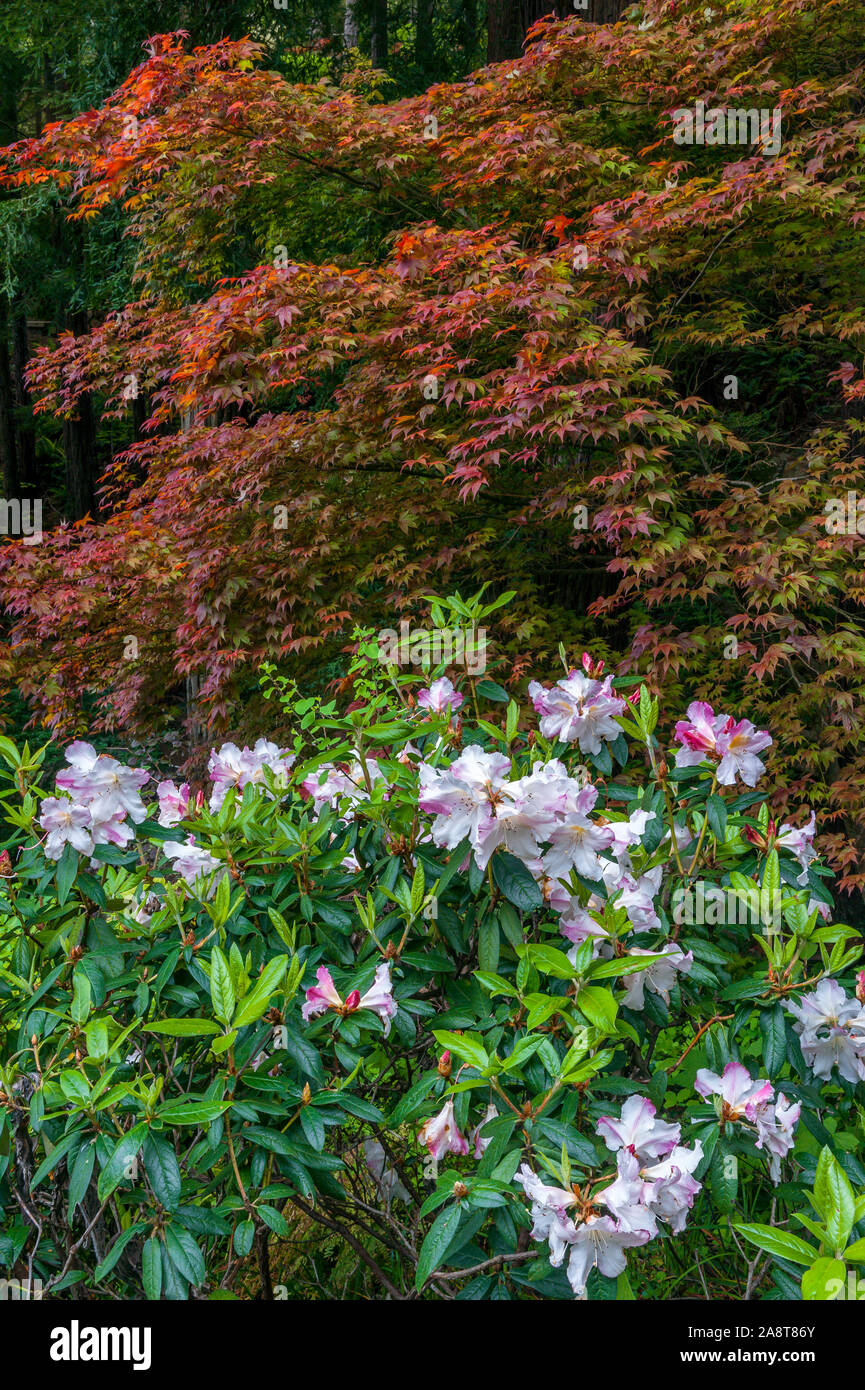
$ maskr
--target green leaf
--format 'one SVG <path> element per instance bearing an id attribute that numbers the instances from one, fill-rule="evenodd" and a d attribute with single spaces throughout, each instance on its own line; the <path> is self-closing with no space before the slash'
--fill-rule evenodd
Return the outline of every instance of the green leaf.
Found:
<path id="1" fill-rule="evenodd" d="M 530 912 L 543 906 L 543 897 L 540 887 L 521 860 L 503 850 L 497 850 L 493 855 L 491 861 L 493 881 L 505 898 L 521 911 Z"/>
<path id="2" fill-rule="evenodd" d="M 443 1048 L 450 1051 L 461 1060 L 466 1062 L 482 1071 L 486 1070 L 489 1065 L 489 1057 L 481 1042 L 480 1038 L 475 1035 L 459 1034 L 443 1030 L 432 1030 L 435 1038 Z"/>
<path id="3" fill-rule="evenodd" d="M 83 1136 L 81 1129 L 65 1136 L 55 1145 L 39 1165 L 33 1175 L 29 1185 L 31 1192 L 35 1189 L 49 1173 L 53 1171 L 70 1150 L 80 1144 Z"/>
<path id="4" fill-rule="evenodd" d="M 435 1219 L 422 1245 L 417 1266 L 415 1283 L 416 1289 L 420 1291 L 434 1271 L 440 1267 L 456 1235 L 462 1216 L 462 1209 L 458 1204 L 443 1209 Z"/>
<path id="5" fill-rule="evenodd" d="M 265 1204 L 260 1204 L 256 1209 L 267 1226 L 277 1235 L 284 1238 L 290 1237 L 292 1233 L 290 1225 L 280 1211 L 272 1206 Z"/>
<path id="6" fill-rule="evenodd" d="M 200 1249 L 192 1234 L 175 1221 L 165 1227 L 163 1238 L 166 1251 L 175 1267 L 192 1286 L 196 1287 L 204 1282 L 206 1273 L 205 1261 Z"/>
<path id="7" fill-rule="evenodd" d="M 482 921 L 478 931 L 478 961 L 483 971 L 495 973 L 499 962 L 499 928 L 497 920 L 493 915 L 487 914 Z"/>
<path id="8" fill-rule="evenodd" d="M 770 1079 L 776 1079 L 786 1059 L 787 1049 L 785 1014 L 780 1003 L 776 1003 L 772 1008 L 760 1010 L 759 1021 L 762 1038 L 762 1057 Z"/>
<path id="9" fill-rule="evenodd" d="M 577 1007 L 590 1023 L 606 1032 L 614 1031 L 616 1026 L 617 1004 L 611 993 L 602 987 L 588 986 L 580 989 L 575 1000 Z"/>
<path id="10" fill-rule="evenodd" d="M 853 1225 L 855 1206 L 855 1197 L 851 1184 L 833 1155 L 825 1147 L 820 1156 L 815 1183 L 815 1192 L 826 1229 L 829 1243 L 834 1253 L 840 1254 L 843 1250 Z"/>
<path id="11" fill-rule="evenodd" d="M 216 1018 L 227 1027 L 231 1022 L 235 1007 L 235 996 L 228 964 L 219 946 L 214 946 L 211 956 L 210 990 L 213 1007 Z"/>
<path id="12" fill-rule="evenodd" d="M 167 1124 L 186 1124 L 203 1125 L 211 1122 L 229 1108 L 231 1102 L 201 1101 L 185 1101 L 175 1100 L 165 1104 L 157 1112 L 158 1117 Z"/>
<path id="13" fill-rule="evenodd" d="M 476 689 L 478 695 L 494 702 L 508 704 L 510 698 L 506 690 L 496 683 L 487 679 L 478 682 Z"/>
<path id="14" fill-rule="evenodd" d="M 72 1221 L 74 1210 L 81 1201 L 86 1193 L 90 1183 L 96 1158 L 96 1148 L 94 1140 L 86 1140 L 78 1151 L 70 1173 L 68 1196 L 68 1205 L 69 1221 Z"/>
<path id="15" fill-rule="evenodd" d="M 635 958 L 620 957 L 609 961 L 593 962 L 587 973 L 592 980 L 610 978 L 637 973 L 647 969 L 656 962 L 666 957 L 662 954 L 640 956 Z"/>
<path id="16" fill-rule="evenodd" d="M 92 995 L 90 979 L 80 967 L 76 967 L 73 976 L 73 997 L 70 1010 L 73 1021 L 80 1025 L 85 1023 L 90 1012 Z"/>
<path id="17" fill-rule="evenodd" d="M 58 905 L 63 906 L 67 899 L 78 870 L 79 860 L 78 854 L 68 842 L 64 848 L 56 869 L 57 899 Z"/>
<path id="18" fill-rule="evenodd" d="M 772 1255 L 801 1264 L 811 1266 L 817 1253 L 814 1247 L 790 1233 L 766 1225 L 733 1222 L 734 1229 L 746 1239 Z"/>
<path id="19" fill-rule="evenodd" d="M 169 1211 L 174 1211 L 179 1203 L 181 1192 L 181 1173 L 174 1147 L 170 1140 L 154 1133 L 149 1133 L 145 1141 L 142 1155 L 148 1178 L 159 1202 Z"/>
<path id="20" fill-rule="evenodd" d="M 178 1037 L 214 1035 L 220 1032 L 219 1024 L 207 1019 L 167 1019 L 143 1025 L 142 1032 Z"/>
<path id="21" fill-rule="evenodd" d="M 148 1130 L 148 1122 L 141 1122 L 134 1126 L 118 1140 L 107 1163 L 100 1173 L 97 1185 L 97 1192 L 100 1202 L 104 1202 L 114 1191 L 127 1174 L 127 1171 L 134 1162 L 141 1147 Z"/>
<path id="22" fill-rule="evenodd" d="M 708 799 L 706 809 L 709 828 L 714 836 L 720 841 L 724 842 L 727 822 L 727 807 L 722 797 L 713 793 Z"/>
<path id="23" fill-rule="evenodd" d="M 131 1240 L 139 1235 L 146 1229 L 146 1224 L 143 1220 L 135 1223 L 122 1232 L 111 1248 L 104 1260 L 97 1267 L 94 1272 L 93 1279 L 97 1282 L 103 1280 L 114 1267 L 128 1244 Z"/>
<path id="24" fill-rule="evenodd" d="M 93 1019 L 85 1026 L 85 1033 L 88 1056 L 96 1060 L 102 1060 L 107 1056 L 109 1048 L 108 1027 L 104 1019 Z"/>
<path id="25" fill-rule="evenodd" d="M 238 1224 L 234 1231 L 233 1242 L 235 1252 L 242 1258 L 247 1256 L 250 1252 L 253 1244 L 255 1232 L 254 1221 L 248 1220 Z"/>
<path id="26" fill-rule="evenodd" d="M 142 1280 L 145 1297 L 148 1301 L 159 1301 L 162 1283 L 162 1262 L 161 1245 L 158 1239 L 152 1238 L 144 1243 L 142 1254 Z"/>
<path id="27" fill-rule="evenodd" d="M 270 960 L 264 967 L 259 977 L 250 991 L 240 1002 L 232 1021 L 233 1028 L 237 1029 L 257 1020 L 266 1010 L 273 995 L 279 987 L 289 963 L 287 955 Z"/>
<path id="28" fill-rule="evenodd" d="M 843 1294 L 846 1272 L 846 1268 L 842 1260 L 820 1257 L 811 1267 L 803 1273 L 801 1283 L 803 1301 L 833 1301 Z"/>
<path id="29" fill-rule="evenodd" d="M 780 869 L 778 852 L 773 848 L 768 855 L 764 869 L 761 885 L 762 893 L 770 894 L 780 891 Z"/>
<path id="30" fill-rule="evenodd" d="M 572 980 L 577 972 L 566 954 L 553 946 L 531 944 L 527 946 L 521 946 L 517 948 L 518 954 L 525 959 L 540 972 L 557 978 Z"/>
<path id="31" fill-rule="evenodd" d="M 734 1207 L 738 1188 L 738 1164 L 735 1154 L 728 1151 L 725 1144 L 719 1142 L 712 1156 L 709 1172 L 709 1180 L 713 1198 L 720 1212 L 726 1216 Z"/>
<path id="32" fill-rule="evenodd" d="M 500 975 L 483 971 L 474 971 L 474 977 L 490 994 L 503 994 L 514 998 L 518 997 L 518 992 L 514 986 Z"/>

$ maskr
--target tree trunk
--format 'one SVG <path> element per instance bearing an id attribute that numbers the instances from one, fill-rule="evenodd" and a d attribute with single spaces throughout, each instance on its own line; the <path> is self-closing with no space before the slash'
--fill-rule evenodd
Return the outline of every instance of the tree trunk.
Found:
<path id="1" fill-rule="evenodd" d="M 2 470 L 4 497 L 10 499 L 18 494 L 18 473 L 14 413 L 13 385 L 8 342 L 8 304 L 5 296 L 0 295 L 0 463 Z"/>
<path id="2" fill-rule="evenodd" d="M 487 0 L 487 62 L 506 61 L 520 56 L 527 31 L 539 19 L 552 14 L 558 18 L 578 17 L 590 23 L 606 24 L 615 22 L 628 0 L 586 0 L 585 8 L 578 7 L 570 0 Z"/>
<path id="3" fill-rule="evenodd" d="M 86 394 L 79 399 L 77 417 L 63 421 L 62 441 L 66 464 L 66 514 L 70 521 L 80 520 L 88 514 L 96 515 L 94 450 L 95 436 L 91 398 Z"/>
<path id="4" fill-rule="evenodd" d="M 585 12 L 579 10 L 575 11 L 590 22 L 600 24 L 612 24 L 616 22 L 625 6 L 631 0 L 588 0 L 588 6 Z"/>
<path id="5" fill-rule="evenodd" d="M 356 12 L 357 0 L 345 0 L 345 14 L 343 32 L 343 42 L 346 50 L 358 48 L 359 36 L 358 20 Z"/>
<path id="6" fill-rule="evenodd" d="M 433 19 L 435 0 L 416 0 L 416 15 L 415 60 L 423 72 L 431 71 L 434 65 L 434 52 Z"/>
<path id="7" fill-rule="evenodd" d="M 383 69 L 387 68 L 388 48 L 388 21 L 387 0 L 373 0 L 371 7 L 371 60 L 373 67 Z"/>
<path id="8" fill-rule="evenodd" d="M 76 416 L 63 422 L 62 440 L 66 464 L 66 513 L 70 521 L 80 520 L 89 513 L 96 516 L 95 486 L 97 470 L 95 464 L 95 429 L 91 397 L 86 393 L 79 397 Z M 78 311 L 69 316 L 68 327 L 77 336 L 86 333 L 88 328 L 86 312 Z"/>
<path id="9" fill-rule="evenodd" d="M 478 36 L 478 9 L 477 0 L 462 0 L 455 31 L 457 43 L 465 59 L 471 61 L 475 52 Z"/>
<path id="10" fill-rule="evenodd" d="M 35 450 L 35 432 L 30 395 L 26 385 L 25 374 L 29 356 L 25 306 L 22 298 L 16 295 L 13 305 L 13 394 L 16 417 L 17 462 L 18 484 L 33 488 L 38 487 Z"/>

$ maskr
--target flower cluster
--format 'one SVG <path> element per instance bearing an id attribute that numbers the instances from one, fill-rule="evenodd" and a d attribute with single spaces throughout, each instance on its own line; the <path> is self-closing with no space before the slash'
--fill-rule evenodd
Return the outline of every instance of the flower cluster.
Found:
<path id="1" fill-rule="evenodd" d="M 718 759 L 715 775 L 720 786 L 733 786 L 738 775 L 748 787 L 754 787 L 765 770 L 764 763 L 756 756 L 771 745 L 772 739 L 768 733 L 756 730 L 753 724 L 746 719 L 736 721 L 730 716 L 722 714 L 715 715 L 711 705 L 695 700 L 687 709 L 688 720 L 676 722 L 675 735 L 682 745 L 675 752 L 675 761 L 678 768 L 698 765 L 707 760 Z"/>
<path id="2" fill-rule="evenodd" d="M 386 782 L 386 778 L 376 759 L 368 758 L 362 761 L 356 758 L 346 770 L 341 769 L 331 762 L 325 763 L 301 782 L 302 789 L 312 798 L 315 810 L 319 811 L 325 804 L 340 811 L 345 822 L 351 821 L 354 807 L 368 798 L 371 788 L 377 783 Z"/>
<path id="3" fill-rule="evenodd" d="M 515 1177 L 532 1203 L 532 1237 L 548 1241 L 550 1264 L 558 1268 L 568 1255 L 567 1276 L 575 1295 L 583 1298 L 589 1273 L 595 1267 L 606 1277 L 617 1277 L 626 1267 L 625 1248 L 644 1245 L 658 1235 L 658 1220 L 666 1223 L 675 1234 L 681 1231 L 701 1185 L 692 1175 L 703 1156 L 700 1142 L 690 1149 L 680 1146 L 681 1126 L 657 1120 L 654 1106 L 646 1099 L 634 1095 L 625 1102 L 619 1117 L 602 1117 L 596 1130 L 610 1149 L 617 1153 L 617 1177 L 611 1185 L 598 1191 L 596 1185 L 566 1189 L 548 1185 L 524 1163 Z M 604 1206 L 609 1214 L 600 1213 L 599 1206 Z"/>
<path id="4" fill-rule="evenodd" d="M 755 1142 L 757 1148 L 764 1149 L 769 1156 L 770 1177 L 776 1185 L 780 1180 L 780 1160 L 793 1148 L 795 1127 L 801 1112 L 801 1103 L 789 1104 L 781 1091 L 775 1096 L 774 1088 L 769 1080 L 754 1080 L 742 1063 L 730 1062 L 725 1066 L 722 1076 L 703 1068 L 697 1071 L 694 1085 L 698 1093 L 705 1098 L 716 1096 L 715 1107 L 722 1125 L 734 1123 L 745 1125 L 749 1123 L 755 1127 L 757 1135 Z"/>
<path id="5" fill-rule="evenodd" d="M 224 743 L 218 751 L 212 751 L 207 766 L 213 783 L 209 809 L 216 813 L 221 807 L 229 788 L 235 788 L 241 793 L 247 785 L 264 785 L 264 773 L 266 768 L 278 781 L 284 782 L 291 767 L 296 759 L 265 738 L 259 738 L 252 749 L 245 746 L 241 751 L 233 742 Z"/>
<path id="6" fill-rule="evenodd" d="M 485 870 L 494 851 L 501 847 L 521 860 L 541 885 L 548 905 L 560 913 L 560 930 L 575 946 L 593 937 L 597 954 L 612 950 L 603 927 L 589 911 L 603 908 L 602 898 L 593 894 L 585 907 L 581 896 L 566 885 L 572 873 L 603 886 L 605 894 L 623 908 L 633 931 L 659 930 L 662 925 L 654 901 L 661 888 L 662 870 L 659 865 L 643 873 L 636 872 L 630 853 L 638 844 L 655 812 L 638 809 L 626 819 L 591 819 L 598 794 L 596 786 L 572 776 L 558 759 L 534 763 L 531 773 L 510 781 L 511 761 L 503 754 L 483 752 L 472 744 L 446 768 L 420 763 L 418 805 L 434 817 L 431 832 L 434 844 L 453 849 L 468 839 L 478 867 Z M 671 942 L 664 948 L 667 959 L 629 977 L 626 1004 L 641 1010 L 646 985 L 668 1001 L 676 972 L 688 972 L 693 958 Z"/>
<path id="7" fill-rule="evenodd" d="M 541 715 L 540 728 L 545 738 L 570 743 L 576 742 L 583 753 L 600 754 L 602 742 L 613 742 L 623 733 L 615 718 L 625 710 L 626 701 L 612 691 L 612 675 L 602 680 L 593 678 L 595 672 L 601 674 L 603 663 L 594 665 L 587 653 L 583 659 L 585 673 L 572 669 L 566 678 L 556 683 L 548 690 L 538 682 L 530 683 L 528 692 L 537 713 Z"/>
<path id="8" fill-rule="evenodd" d="M 44 798 L 38 824 L 46 831 L 45 852 L 48 859 L 59 860 L 67 843 L 80 853 L 91 854 L 96 846 L 112 843 L 123 848 L 135 835 L 127 819 L 138 825 L 146 819 L 146 810 L 139 791 L 149 780 L 149 774 L 142 769 L 130 767 L 105 754 L 98 754 L 91 744 L 76 740 L 65 750 L 68 767 L 57 773 L 56 784 L 67 796 Z"/>
<path id="9" fill-rule="evenodd" d="M 818 1078 L 828 1079 L 835 1066 L 843 1079 L 853 1083 L 865 1080 L 865 1008 L 855 999 L 849 998 L 837 981 L 827 977 L 819 981 L 813 992 L 802 996 L 799 1001 L 790 1000 L 785 1007 L 797 1019 L 794 1024 L 805 1060 Z"/>

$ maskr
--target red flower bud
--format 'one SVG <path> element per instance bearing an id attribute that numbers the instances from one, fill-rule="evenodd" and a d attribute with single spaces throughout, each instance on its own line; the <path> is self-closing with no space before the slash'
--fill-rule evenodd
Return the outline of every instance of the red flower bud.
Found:
<path id="1" fill-rule="evenodd" d="M 346 1013 L 350 1013 L 356 1010 L 360 1003 L 360 992 L 355 988 L 347 997 L 344 1002 L 344 1009 Z"/>
<path id="2" fill-rule="evenodd" d="M 744 826 L 742 833 L 744 838 L 761 850 L 765 850 L 767 846 L 766 838 L 756 829 L 750 826 Z"/>
<path id="3" fill-rule="evenodd" d="M 857 975 L 856 987 L 855 992 L 857 1000 L 861 1003 L 865 1004 L 865 970 L 861 970 Z"/>
<path id="4" fill-rule="evenodd" d="M 451 1054 L 447 1049 L 441 1056 L 439 1060 L 437 1069 L 439 1074 L 445 1078 L 449 1078 L 451 1074 Z"/>

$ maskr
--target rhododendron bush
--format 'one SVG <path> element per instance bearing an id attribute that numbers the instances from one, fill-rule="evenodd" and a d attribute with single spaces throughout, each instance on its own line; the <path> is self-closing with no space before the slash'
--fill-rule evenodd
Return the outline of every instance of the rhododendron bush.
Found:
<path id="1" fill-rule="evenodd" d="M 266 707 L 254 697 L 260 661 L 290 661 L 299 680 L 334 660 L 354 624 L 412 615 L 430 584 L 491 582 L 519 593 L 499 635 L 508 644 L 507 688 L 553 668 L 550 630 L 574 647 L 601 636 L 618 665 L 670 694 L 670 713 L 700 698 L 772 732 L 772 794 L 783 817 L 807 791 L 841 892 L 865 887 L 865 735 L 862 718 L 862 405 L 863 35 L 861 0 L 642 0 L 613 25 L 541 20 L 521 57 L 393 102 L 364 73 L 296 85 L 272 69 L 264 46 L 245 38 L 196 48 L 180 33 L 153 35 L 143 61 L 106 101 L 0 153 L 0 184 L 11 199 L 49 193 L 72 222 L 121 218 L 135 257 L 134 296 L 88 328 L 45 345 L 32 361 L 28 387 L 47 430 L 90 409 L 104 421 L 100 514 L 0 552 L 0 597 L 11 627 L 0 648 L 0 673 L 21 690 L 47 728 L 68 738 L 91 726 L 148 733 L 192 712 L 215 742 L 268 736 Z M 781 145 L 676 142 L 676 110 L 777 111 Z"/>
<path id="2" fill-rule="evenodd" d="M 534 681 L 522 709 L 492 682 L 432 669 L 423 681 L 380 663 L 371 633 L 359 633 L 350 675 L 356 697 L 345 710 L 268 676 L 264 686 L 283 737 L 215 747 L 204 786 L 190 786 L 79 741 L 35 751 L 0 738 L 4 784 L 0 969 L 0 1260 L 55 1295 L 159 1299 L 297 1296 L 333 1280 L 348 1298 L 844 1298 L 845 1274 L 865 1258 L 865 1173 L 854 1151 L 865 1070 L 865 993 L 859 933 L 834 919 L 828 873 L 814 853 L 815 822 L 777 824 L 768 812 L 763 758 L 774 734 L 702 701 L 672 712 L 676 738 L 659 742 L 659 700 L 586 655 L 551 681 Z"/>

